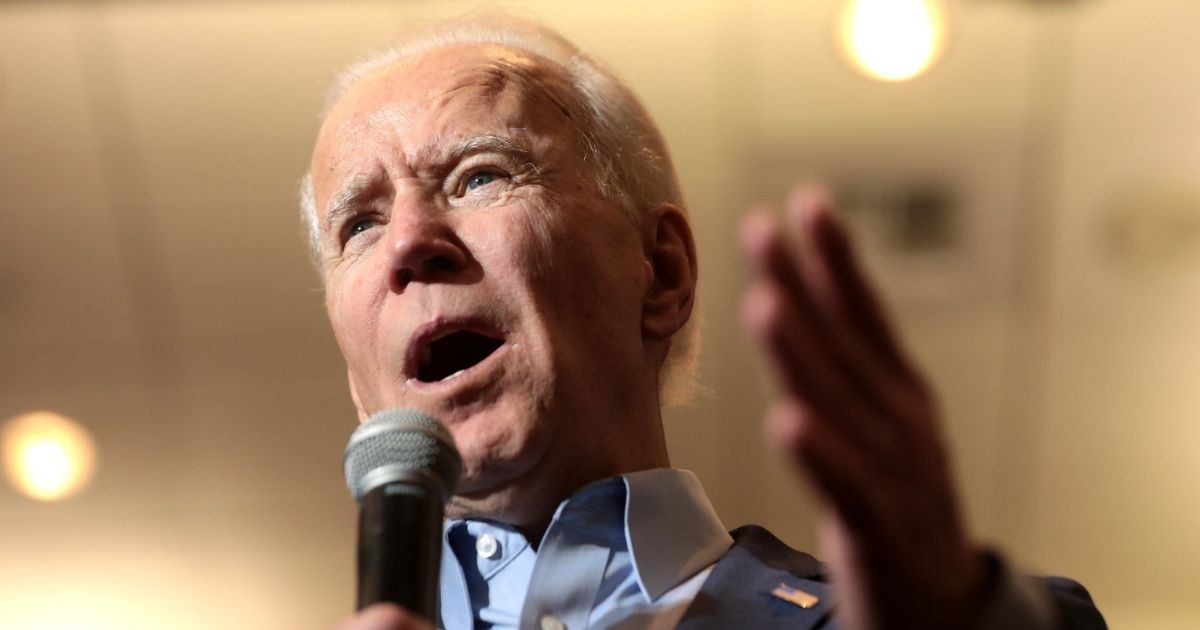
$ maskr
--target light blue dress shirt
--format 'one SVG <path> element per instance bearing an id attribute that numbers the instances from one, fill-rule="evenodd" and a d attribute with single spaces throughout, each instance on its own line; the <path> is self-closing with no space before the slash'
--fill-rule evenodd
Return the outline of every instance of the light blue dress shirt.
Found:
<path id="1" fill-rule="evenodd" d="M 733 544 L 692 472 L 661 469 L 634 473 L 589 484 L 559 505 L 539 548 L 535 550 L 518 530 L 506 524 L 481 519 L 451 520 L 445 524 L 441 582 L 441 619 L 446 630 L 529 628 L 551 630 L 594 628 L 650 629 L 673 628 L 700 589 L 712 566 Z"/>

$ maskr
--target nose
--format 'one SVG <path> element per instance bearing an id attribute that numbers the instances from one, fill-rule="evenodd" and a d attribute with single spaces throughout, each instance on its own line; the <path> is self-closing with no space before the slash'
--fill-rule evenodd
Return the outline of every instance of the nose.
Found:
<path id="1" fill-rule="evenodd" d="M 403 292 L 412 282 L 431 282 L 448 281 L 465 270 L 469 260 L 468 254 L 452 228 L 436 211 L 411 214 L 393 213 L 393 219 L 388 223 L 387 250 L 390 258 L 389 281 L 390 290 L 397 293 Z"/>

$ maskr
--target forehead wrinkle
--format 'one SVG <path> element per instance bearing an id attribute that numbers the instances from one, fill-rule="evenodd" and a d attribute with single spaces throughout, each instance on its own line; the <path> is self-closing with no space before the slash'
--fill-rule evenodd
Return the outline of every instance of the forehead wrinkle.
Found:
<path id="1" fill-rule="evenodd" d="M 422 63 L 422 58 L 404 60 L 370 75 L 343 97 L 343 102 L 367 96 L 366 102 L 359 102 L 359 111 L 338 121 L 335 135 L 342 136 L 341 149 L 330 156 L 329 171 L 342 170 L 337 165 L 355 161 L 366 144 L 374 144 L 371 130 L 388 130 L 390 150 L 375 156 L 392 165 L 384 170 L 412 171 L 449 153 L 456 156 L 487 150 L 513 154 L 532 163 L 537 136 L 560 124 L 575 127 L 572 112 L 583 110 L 562 67 L 538 56 L 530 56 L 502 47 L 484 47 L 482 57 L 453 64 L 439 74 L 436 60 L 431 67 Z M 360 201 L 376 178 L 372 175 L 352 179 L 328 204 L 327 224 L 334 213 Z M 460 124 L 482 110 L 491 122 L 479 134 Z M 422 127 L 435 130 L 422 140 L 411 137 L 412 130 Z M 422 118 L 433 124 L 422 125 Z"/>
<path id="2" fill-rule="evenodd" d="M 390 129 L 398 134 L 412 125 L 416 117 L 415 110 L 415 105 L 402 99 L 393 99 L 371 113 L 367 118 L 367 124 L 363 127 L 380 127 Z"/>
<path id="3" fill-rule="evenodd" d="M 326 119 L 326 123 L 335 118 L 335 112 L 344 107 L 352 108 L 351 112 L 338 118 L 332 134 L 344 138 L 343 142 L 357 140 L 369 136 L 373 129 L 384 128 L 391 129 L 398 133 L 412 124 L 416 116 L 416 104 L 409 99 L 396 97 L 387 92 L 370 94 L 373 89 L 378 90 L 372 84 L 386 80 L 386 74 L 365 79 L 355 86 L 341 99 L 334 105 Z M 371 95 L 364 99 L 361 93 L 365 92 Z"/>
<path id="4" fill-rule="evenodd" d="M 527 113 L 527 110 L 542 106 L 558 118 L 573 119 L 569 96 L 572 92 L 561 69 L 547 60 L 518 57 L 492 57 L 482 64 L 467 65 L 458 70 L 449 85 L 432 105 L 433 110 L 445 108 L 458 98 L 466 98 L 468 103 L 494 107 L 510 99 L 517 107 L 517 113 Z"/>
<path id="5" fill-rule="evenodd" d="M 551 131 L 556 127 L 569 126 L 569 122 L 551 114 L 549 118 L 540 113 L 545 110 L 544 103 L 534 103 L 541 91 L 532 91 L 509 81 L 503 89 L 503 94 L 489 94 L 469 93 L 477 84 L 459 86 L 453 94 L 444 94 L 438 99 L 440 103 L 427 111 L 433 131 L 420 140 L 418 145 L 407 147 L 403 150 L 411 168 L 420 173 L 444 168 L 471 154 L 489 152 L 505 154 L 523 162 L 532 163 L 536 157 L 548 149 L 547 144 L 554 135 Z M 482 120 L 472 114 L 479 111 L 487 112 Z M 463 108 L 461 101 L 464 97 L 471 101 Z M 546 154 L 537 159 L 547 159 Z"/>
<path id="6" fill-rule="evenodd" d="M 373 111 L 357 121 L 346 121 L 356 127 L 350 134 L 367 133 L 370 127 L 391 129 L 397 141 L 419 125 L 421 119 L 437 121 L 432 127 L 444 133 L 459 123 L 467 112 L 477 110 L 497 114 L 497 127 L 528 128 L 536 121 L 538 111 L 548 114 L 560 124 L 575 118 L 572 113 L 580 107 L 563 69 L 552 61 L 501 46 L 489 46 L 478 49 L 482 56 L 464 62 L 451 64 L 442 72 L 438 73 L 437 49 L 415 59 L 402 60 L 363 82 L 376 82 L 383 90 L 375 95 Z"/>

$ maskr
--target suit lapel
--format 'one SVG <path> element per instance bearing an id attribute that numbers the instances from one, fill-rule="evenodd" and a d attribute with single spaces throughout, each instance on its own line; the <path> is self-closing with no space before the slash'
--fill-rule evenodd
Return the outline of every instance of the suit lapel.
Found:
<path id="1" fill-rule="evenodd" d="M 729 551 L 718 561 L 678 626 L 679 630 L 714 630 L 720 628 L 738 628 L 806 630 L 815 628 L 832 629 L 828 622 L 832 604 L 832 598 L 820 564 L 812 557 L 789 548 L 764 529 L 756 526 L 746 526 L 730 532 L 736 541 Z M 781 585 L 817 597 L 818 601 L 808 609 L 772 594 Z"/>

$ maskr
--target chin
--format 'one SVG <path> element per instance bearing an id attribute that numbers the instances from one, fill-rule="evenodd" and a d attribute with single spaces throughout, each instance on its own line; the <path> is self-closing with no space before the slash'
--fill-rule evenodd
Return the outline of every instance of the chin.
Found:
<path id="1" fill-rule="evenodd" d="M 485 518 L 515 525 L 526 525 L 539 520 L 541 510 L 528 504 L 530 498 L 539 494 L 527 487 L 517 479 L 497 479 L 495 475 L 485 475 L 479 479 L 461 481 L 459 491 L 448 503 L 446 509 L 446 518 L 465 518 L 470 517 Z"/>
<path id="2" fill-rule="evenodd" d="M 548 441 L 536 435 L 535 426 L 529 426 L 525 417 L 502 413 L 493 410 L 449 423 L 449 429 L 463 461 L 463 468 L 458 485 L 458 493 L 479 496 L 499 490 L 528 475 L 545 453 Z"/>
<path id="3" fill-rule="evenodd" d="M 547 484 L 553 484 L 558 475 L 548 469 L 553 466 L 548 457 L 547 441 L 534 441 L 518 439 L 529 436 L 506 435 L 509 440 L 485 441 L 479 433 L 469 433 L 455 439 L 460 441 L 460 453 L 463 458 L 464 466 L 455 495 L 447 506 L 447 516 L 451 518 L 482 517 L 517 525 L 529 525 L 548 517 L 560 499 Z"/>

